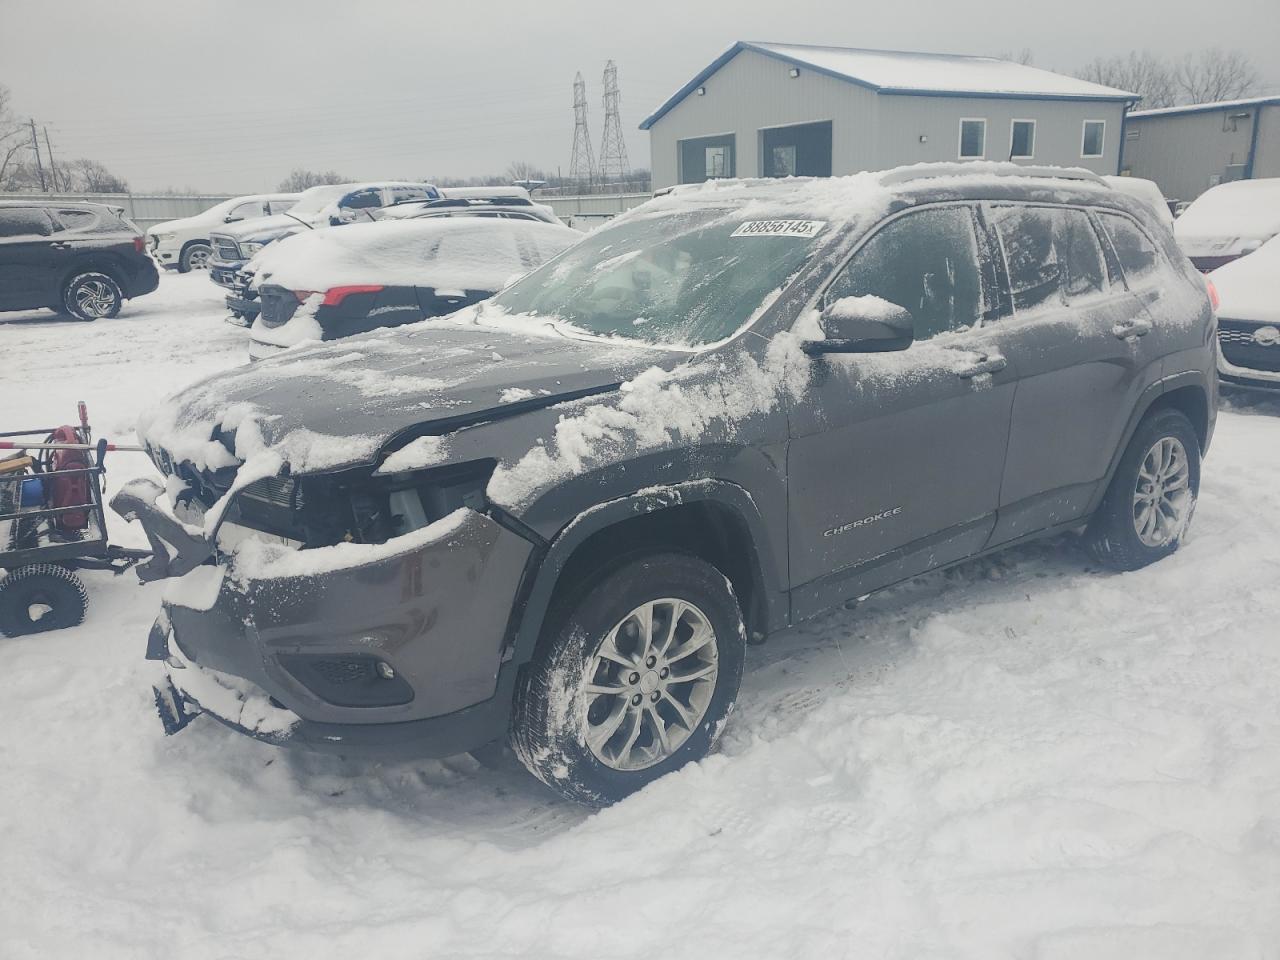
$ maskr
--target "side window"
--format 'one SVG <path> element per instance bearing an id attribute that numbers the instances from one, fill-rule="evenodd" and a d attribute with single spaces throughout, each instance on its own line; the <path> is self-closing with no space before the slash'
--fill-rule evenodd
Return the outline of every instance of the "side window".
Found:
<path id="1" fill-rule="evenodd" d="M 1103 157 L 1105 137 L 1105 121 L 1099 120 L 1084 120 L 1082 126 L 1082 137 L 1081 158 L 1098 158 Z"/>
<path id="2" fill-rule="evenodd" d="M 908 309 L 914 318 L 914 337 L 920 340 L 978 323 L 982 312 L 982 289 L 977 260 L 978 252 L 972 211 L 965 206 L 913 212 L 884 226 L 858 252 L 826 292 L 826 303 L 853 296 L 876 296 Z"/>
<path id="3" fill-rule="evenodd" d="M 1073 209 L 1059 210 L 1059 254 L 1064 267 L 1063 290 L 1069 302 L 1102 292 L 1107 288 L 1105 264 L 1096 234 L 1087 214 L 1083 210 Z"/>
<path id="4" fill-rule="evenodd" d="M 1129 285 L 1135 286 L 1152 277 L 1157 271 L 1159 264 L 1159 254 L 1153 242 L 1129 218 L 1113 213 L 1098 211 L 1099 219 L 1115 253 Z"/>
<path id="5" fill-rule="evenodd" d="M 269 203 L 270 213 L 276 215 L 288 212 L 296 203 L 296 200 L 271 200 Z"/>
<path id="6" fill-rule="evenodd" d="M 382 199 L 381 190 L 377 188 L 367 188 L 350 193 L 341 199 L 339 206 L 348 209 L 365 209 L 382 207 Z"/>
<path id="7" fill-rule="evenodd" d="M 428 192 L 425 189 L 417 187 L 394 187 L 390 189 L 391 203 L 396 203 L 413 200 L 421 200 L 430 199 Z"/>
<path id="8" fill-rule="evenodd" d="M 97 218 L 95 214 L 88 210 L 61 209 L 57 211 L 57 219 L 61 222 L 62 228 L 71 231 L 78 231 L 90 229 L 95 225 Z"/>
<path id="9" fill-rule="evenodd" d="M 0 238 L 11 237 L 26 237 L 30 236 L 41 237 L 49 236 L 53 232 L 51 221 L 42 208 L 0 208 Z"/>
<path id="10" fill-rule="evenodd" d="M 991 218 L 997 229 L 1004 252 L 1015 311 L 1024 311 L 1048 304 L 1060 304 L 1063 269 L 1055 240 L 1056 224 L 1055 209 L 1025 206 L 999 206 L 992 209 Z"/>
<path id="11" fill-rule="evenodd" d="M 227 217 L 228 221 L 242 220 L 254 218 L 261 216 L 262 206 L 260 201 L 249 201 L 235 206 L 228 212 Z"/>

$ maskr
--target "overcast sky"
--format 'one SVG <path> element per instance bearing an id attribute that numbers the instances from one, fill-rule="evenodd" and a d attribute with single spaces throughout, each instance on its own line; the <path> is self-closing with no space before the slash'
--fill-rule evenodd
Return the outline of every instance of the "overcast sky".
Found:
<path id="1" fill-rule="evenodd" d="M 126 178 L 135 190 L 188 186 L 207 192 L 245 192 L 274 188 L 293 166 L 336 170 L 356 179 L 502 173 L 513 160 L 568 170 L 573 129 L 571 81 L 578 70 L 585 76 L 596 149 L 602 132 L 601 75 L 608 58 L 618 62 L 624 127 L 633 166 L 648 166 L 648 137 L 636 128 L 643 117 L 738 38 L 988 55 L 1031 48 L 1037 66 L 1066 71 L 1093 58 L 1144 47 L 1165 56 L 1216 45 L 1243 49 L 1261 68 L 1269 88 L 1280 91 L 1280 23 L 1275 0 L 1219 0 L 1208 6 L 1188 0 L 1054 0 L 897 0 L 891 2 L 648 0 L 623 5 L 572 0 L 342 3 L 331 0 L 222 1 L 210 3 L 61 0 L 0 0 L 0 82 L 11 88 L 18 111 L 48 125 L 56 157 L 91 156 Z"/>

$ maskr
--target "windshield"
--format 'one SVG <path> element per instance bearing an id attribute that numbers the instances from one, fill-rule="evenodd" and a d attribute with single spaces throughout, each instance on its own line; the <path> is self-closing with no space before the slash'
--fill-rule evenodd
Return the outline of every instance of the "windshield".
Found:
<path id="1" fill-rule="evenodd" d="M 335 186 L 309 189 L 303 193 L 302 197 L 288 212 L 294 215 L 299 215 L 319 212 L 329 204 L 339 199 L 352 189 L 349 185 L 339 185 Z"/>
<path id="2" fill-rule="evenodd" d="M 655 344 L 704 345 L 728 338 L 744 325 L 771 292 L 781 288 L 813 254 L 825 222 L 802 220 L 750 221 L 737 210 L 698 208 L 658 217 L 628 219 L 589 235 L 574 247 L 497 295 L 490 303 L 516 314 L 536 314 L 539 319 L 557 319 L 594 334 L 643 340 Z"/>

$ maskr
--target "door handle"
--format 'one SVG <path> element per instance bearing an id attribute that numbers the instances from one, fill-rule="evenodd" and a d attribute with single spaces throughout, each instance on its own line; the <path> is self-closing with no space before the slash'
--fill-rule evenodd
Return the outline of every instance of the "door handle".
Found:
<path id="1" fill-rule="evenodd" d="M 1112 328 L 1113 335 L 1122 340 L 1144 336 L 1153 330 L 1153 324 L 1149 321 L 1138 317 L 1117 322 Z"/>
<path id="2" fill-rule="evenodd" d="M 959 377 L 963 379 L 969 379 L 981 375 L 993 373 L 1003 370 L 1007 365 L 1006 359 L 999 355 L 990 356 L 984 355 L 979 361 L 968 367 L 962 369 L 957 372 Z"/>

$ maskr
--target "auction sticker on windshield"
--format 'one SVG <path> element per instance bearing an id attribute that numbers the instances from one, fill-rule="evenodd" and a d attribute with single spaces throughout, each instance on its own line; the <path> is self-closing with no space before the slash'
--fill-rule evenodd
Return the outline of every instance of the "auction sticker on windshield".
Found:
<path id="1" fill-rule="evenodd" d="M 796 220 L 766 220 L 744 222 L 734 230 L 730 237 L 787 236 L 810 238 L 817 235 L 825 226 L 828 221 Z"/>

